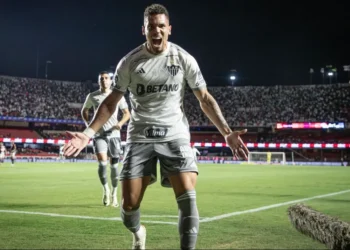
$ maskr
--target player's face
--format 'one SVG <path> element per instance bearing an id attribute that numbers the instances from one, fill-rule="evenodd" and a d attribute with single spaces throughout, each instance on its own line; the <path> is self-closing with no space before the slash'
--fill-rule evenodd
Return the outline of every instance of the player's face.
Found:
<path id="1" fill-rule="evenodd" d="M 109 89 L 112 83 L 111 77 L 107 74 L 103 74 L 99 76 L 99 82 L 100 88 L 104 90 Z"/>
<path id="2" fill-rule="evenodd" d="M 169 25 L 169 21 L 166 15 L 162 14 L 155 14 L 157 15 L 152 15 L 147 18 L 144 19 L 144 25 L 142 28 L 143 35 L 147 36 L 146 37 L 148 48 L 149 51 L 154 54 L 158 54 L 164 51 L 167 47 L 168 36 L 171 34 L 171 25 Z"/>

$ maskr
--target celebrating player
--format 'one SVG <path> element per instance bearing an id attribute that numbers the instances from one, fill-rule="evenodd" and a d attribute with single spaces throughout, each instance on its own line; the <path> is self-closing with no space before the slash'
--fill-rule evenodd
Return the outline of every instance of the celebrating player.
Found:
<path id="1" fill-rule="evenodd" d="M 181 249 L 195 249 L 199 227 L 199 216 L 196 203 L 196 193 L 195 188 L 198 170 L 190 145 L 189 125 L 185 115 L 183 101 L 186 84 L 190 87 L 197 98 L 203 111 L 225 138 L 234 155 L 240 155 L 246 159 L 248 151 L 240 137 L 247 130 L 237 131 L 232 131 L 225 120 L 217 103 L 207 90 L 205 82 L 195 58 L 177 45 L 168 41 L 168 37 L 171 33 L 172 27 L 169 22 L 169 15 L 167 10 L 163 5 L 153 4 L 145 9 L 142 31 L 146 38 L 146 42 L 127 54 L 119 63 L 116 70 L 115 79 L 116 86 L 112 92 L 101 104 L 93 120 L 83 133 L 74 133 L 72 140 L 65 146 L 65 154 L 77 156 L 90 140 L 115 111 L 115 106 L 122 98 L 127 89 L 129 90 L 132 109 L 130 122 L 128 126 L 127 141 L 124 164 L 120 177 L 122 181 L 122 201 L 121 215 L 124 225 L 133 233 L 133 249 L 145 249 L 146 233 L 146 228 L 140 224 L 140 205 L 147 186 L 155 182 L 157 177 L 156 164 L 159 159 L 161 170 L 161 182 L 162 186 L 173 188 L 178 205 L 180 244 Z"/>

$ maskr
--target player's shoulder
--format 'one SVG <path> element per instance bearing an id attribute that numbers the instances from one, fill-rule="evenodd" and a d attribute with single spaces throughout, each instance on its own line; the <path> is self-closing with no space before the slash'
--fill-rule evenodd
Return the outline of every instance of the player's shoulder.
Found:
<path id="1" fill-rule="evenodd" d="M 122 60 L 126 61 L 126 62 L 134 60 L 143 55 L 144 44 L 142 44 L 140 45 L 134 49 L 129 52 L 129 53 L 124 56 Z"/>
<path id="2" fill-rule="evenodd" d="M 187 64 L 191 64 L 197 60 L 187 51 L 180 46 L 176 44 L 171 42 L 170 44 L 169 53 L 170 54 L 172 54 L 178 56 L 180 59 L 181 60 Z"/>
<path id="3" fill-rule="evenodd" d="M 170 53 L 174 53 L 174 52 L 178 54 L 179 55 L 187 57 L 187 56 L 191 56 L 192 55 L 180 46 L 172 42 L 169 42 L 170 46 L 169 51 Z"/>
<path id="4" fill-rule="evenodd" d="M 132 62 L 136 62 L 140 60 L 140 58 L 143 58 L 145 53 L 144 52 L 144 44 L 142 44 L 132 50 L 122 58 L 119 62 L 117 66 L 117 69 L 122 69 L 120 68 L 127 69 Z"/>
<path id="5" fill-rule="evenodd" d="M 142 51 L 144 47 L 144 44 L 142 44 L 140 45 L 129 52 L 125 57 L 127 59 L 134 57 L 136 57 L 141 54 L 142 54 Z"/>

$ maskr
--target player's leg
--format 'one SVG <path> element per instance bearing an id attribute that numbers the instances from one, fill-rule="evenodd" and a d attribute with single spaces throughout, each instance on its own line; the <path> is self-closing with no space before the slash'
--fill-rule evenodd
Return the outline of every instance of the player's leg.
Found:
<path id="1" fill-rule="evenodd" d="M 14 165 L 15 163 L 15 158 L 16 160 L 15 153 L 11 153 L 11 165 Z"/>
<path id="2" fill-rule="evenodd" d="M 110 175 L 112 187 L 112 206 L 117 207 L 119 206 L 117 197 L 118 179 L 118 170 L 119 158 L 121 151 L 121 143 L 120 138 L 110 138 L 109 140 L 108 151 L 109 149 L 108 154 L 110 158 L 110 170 L 111 168 Z"/>
<path id="3" fill-rule="evenodd" d="M 107 169 L 108 159 L 107 154 L 108 148 L 107 139 L 103 138 L 95 138 L 94 141 L 94 148 L 98 162 L 98 175 L 101 183 L 103 187 L 103 196 L 102 201 L 104 206 L 109 206 L 110 202 L 110 191 L 108 183 L 107 174 Z"/>
<path id="4" fill-rule="evenodd" d="M 153 144 L 137 143 L 133 143 L 126 146 L 125 158 L 123 162 L 123 168 L 120 174 L 120 178 L 122 186 L 122 197 L 121 216 L 123 223 L 128 230 L 132 232 L 133 236 L 133 249 L 145 249 L 146 233 L 146 229 L 140 222 L 140 205 L 144 195 L 147 186 L 156 181 L 156 174 L 153 172 L 156 168 L 157 159 L 153 151 Z"/>
<path id="5" fill-rule="evenodd" d="M 193 172 L 182 172 L 177 174 L 168 176 L 174 191 L 178 205 L 179 211 L 179 223 L 178 227 L 180 236 L 180 241 L 181 249 L 194 249 L 196 245 L 197 237 L 199 230 L 199 215 L 196 202 L 196 195 L 195 186 L 197 177 L 197 173 Z"/>
<path id="6" fill-rule="evenodd" d="M 196 201 L 196 194 L 195 187 L 197 178 L 198 170 L 190 145 L 186 140 L 175 140 L 167 143 L 157 144 L 157 153 L 159 153 L 159 158 L 161 163 L 162 183 L 163 186 L 172 186 L 178 204 L 179 216 L 178 228 L 180 236 L 180 245 L 181 249 L 194 249 L 196 245 L 197 237 L 199 230 L 199 216 Z"/>

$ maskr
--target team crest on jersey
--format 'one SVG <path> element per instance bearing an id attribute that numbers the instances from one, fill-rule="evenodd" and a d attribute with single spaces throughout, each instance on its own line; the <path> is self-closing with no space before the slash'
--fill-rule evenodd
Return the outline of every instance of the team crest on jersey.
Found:
<path id="1" fill-rule="evenodd" d="M 180 69 L 180 66 L 174 65 L 170 65 L 172 66 L 167 66 L 167 69 L 168 71 L 173 77 L 176 76 Z"/>

